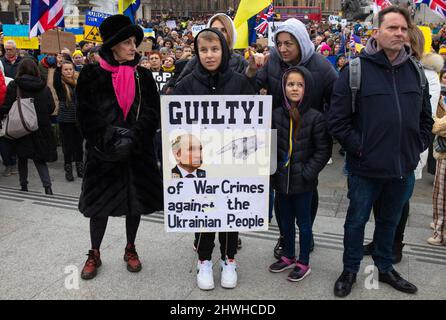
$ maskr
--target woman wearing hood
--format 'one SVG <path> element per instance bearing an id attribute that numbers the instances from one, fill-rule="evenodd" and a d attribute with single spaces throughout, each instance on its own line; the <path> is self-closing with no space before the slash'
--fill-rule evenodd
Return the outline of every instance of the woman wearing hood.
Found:
<path id="1" fill-rule="evenodd" d="M 248 63 L 242 56 L 238 54 L 233 52 L 233 48 L 236 41 L 236 30 L 233 22 L 231 18 L 225 14 L 219 13 L 209 19 L 207 26 L 207 28 L 212 28 L 216 29 L 222 33 L 228 47 L 230 51 L 228 64 L 230 68 L 234 71 L 238 73 L 244 74 Z M 187 75 L 191 73 L 194 69 L 198 62 L 198 58 L 196 56 L 190 60 L 176 79 L 171 82 L 168 86 L 173 87 L 183 79 Z M 195 51 L 197 48 L 195 45 Z"/>
<path id="2" fill-rule="evenodd" d="M 246 71 L 246 75 L 254 80 L 256 84 L 256 90 L 263 88 L 268 88 L 268 93 L 273 96 L 273 109 L 281 107 L 283 95 L 282 94 L 282 80 L 284 72 L 289 68 L 295 66 L 303 66 L 311 73 L 313 80 L 317 84 L 312 91 L 313 99 L 312 108 L 324 113 L 328 109 L 334 84 L 338 77 L 337 73 L 331 63 L 324 57 L 320 54 L 315 52 L 313 43 L 310 39 L 307 29 L 303 23 L 295 18 L 291 18 L 278 27 L 274 35 L 275 47 L 271 47 L 270 53 L 265 63 L 264 55 L 256 56 L 252 55 L 249 59 L 249 66 Z M 312 206 L 312 222 L 313 224 L 317 214 L 318 204 L 318 192 L 316 188 L 313 193 Z M 274 249 L 274 255 L 278 260 L 282 254 L 283 242 L 282 236 L 280 236 Z M 277 207 L 275 211 L 277 221 L 280 229 L 280 213 Z"/>
<path id="3" fill-rule="evenodd" d="M 127 263 L 127 270 L 131 272 L 140 272 L 141 264 L 135 248 L 135 240 L 142 214 L 149 214 L 162 209 L 162 183 L 161 176 L 156 164 L 153 143 L 153 138 L 159 122 L 160 100 L 157 88 L 151 72 L 145 68 L 137 66 L 141 57 L 136 50 L 142 41 L 144 34 L 140 27 L 133 24 L 126 15 L 114 15 L 105 19 L 99 28 L 103 41 L 99 54 L 101 58 L 99 64 L 89 64 L 84 67 L 79 77 L 76 89 L 76 95 L 78 104 L 77 115 L 81 131 L 87 143 L 86 147 L 87 155 L 79 205 L 80 212 L 90 219 L 91 249 L 81 275 L 85 280 L 94 278 L 101 263 L 99 248 L 105 233 L 109 217 L 126 215 L 126 226 L 127 244 L 124 251 L 124 259 Z"/>
<path id="4" fill-rule="evenodd" d="M 214 28 L 202 30 L 195 39 L 195 47 L 198 53 L 197 63 L 193 71 L 184 78 L 176 87 L 174 91 L 174 95 L 251 95 L 256 94 L 245 76 L 234 71 L 229 67 L 230 53 L 227 43 L 222 33 Z M 214 288 L 214 284 L 211 258 L 214 246 L 215 232 L 209 233 L 196 233 L 194 245 L 199 256 L 197 280 L 198 287 L 203 290 L 210 290 Z M 221 259 L 220 263 L 222 270 L 221 286 L 227 288 L 234 288 L 237 284 L 237 278 L 235 256 L 237 249 L 238 232 L 220 232 L 219 235 L 221 255 Z"/>
<path id="5" fill-rule="evenodd" d="M 331 153 L 332 143 L 323 115 L 313 108 L 312 90 L 314 85 L 311 73 L 303 67 L 293 67 L 284 72 L 282 79 L 283 105 L 273 111 L 273 129 L 277 129 L 277 170 L 272 179 L 272 185 L 276 193 L 277 204 L 280 209 L 281 219 L 281 228 L 284 244 L 282 257 L 268 268 L 271 272 L 276 273 L 289 269 L 293 269 L 288 277 L 288 281 L 297 282 L 302 280 L 311 273 L 309 259 L 312 236 L 311 209 L 311 203 L 314 191 L 318 183 L 318 176 L 327 163 Z M 299 230 L 299 238 L 300 252 L 297 260 L 295 253 L 295 226 L 296 220 Z"/>
<path id="6" fill-rule="evenodd" d="M 38 122 L 38 130 L 13 141 L 16 149 L 18 160 L 19 177 L 22 191 L 28 191 L 28 183 L 27 179 L 28 175 L 28 159 L 32 159 L 38 172 L 46 194 L 53 195 L 51 181 L 48 168 L 46 162 L 55 161 L 57 158 L 56 143 L 51 126 L 50 115 L 54 112 L 55 106 L 51 91 L 46 85 L 46 81 L 42 80 L 39 69 L 35 61 L 29 58 L 24 58 L 19 64 L 15 80 L 8 84 L 5 102 L 1 109 L 1 114 L 7 114 L 17 99 L 18 95 L 22 98 L 33 98 Z"/>

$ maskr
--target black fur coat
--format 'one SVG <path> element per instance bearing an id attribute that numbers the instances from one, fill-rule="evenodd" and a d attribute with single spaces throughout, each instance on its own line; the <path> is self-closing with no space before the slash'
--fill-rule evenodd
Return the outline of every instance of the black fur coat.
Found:
<path id="1" fill-rule="evenodd" d="M 128 215 L 135 216 L 161 210 L 163 206 L 163 192 L 161 175 L 156 165 L 153 143 L 153 137 L 159 124 L 160 110 L 160 100 L 157 88 L 152 76 L 149 71 L 140 67 L 136 68 L 140 78 L 141 100 L 139 117 L 136 121 L 139 98 L 139 87 L 135 75 L 135 100 L 126 119 L 118 104 L 112 83 L 111 73 L 103 69 L 98 65 L 87 65 L 83 69 L 79 77 L 76 90 L 78 102 L 78 119 L 82 133 L 87 141 L 87 158 L 79 205 L 79 210 L 87 217 L 102 217 Z M 120 127 L 129 129 L 133 142 L 130 153 L 125 159 L 118 161 L 111 161 L 98 156 L 96 150 L 106 150 L 106 146 L 113 142 L 108 134 L 112 127 Z M 105 56 L 107 63 L 116 65 L 115 61 Z"/>

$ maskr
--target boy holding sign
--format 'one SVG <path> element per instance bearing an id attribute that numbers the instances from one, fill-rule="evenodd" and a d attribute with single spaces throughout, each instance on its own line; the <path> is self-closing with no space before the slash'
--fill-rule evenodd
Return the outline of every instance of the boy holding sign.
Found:
<path id="1" fill-rule="evenodd" d="M 174 91 L 174 95 L 252 95 L 256 93 L 244 75 L 235 72 L 229 67 L 230 51 L 226 41 L 222 33 L 215 29 L 205 29 L 200 32 L 195 39 L 195 47 L 198 53 L 198 62 L 193 71 L 177 84 Z M 221 281 L 222 287 L 229 288 L 234 288 L 237 284 L 237 280 L 236 263 L 234 258 L 237 251 L 237 246 L 238 232 L 221 232 L 219 235 L 221 255 L 221 261 L 220 263 L 222 272 Z M 198 287 L 203 290 L 210 290 L 214 288 L 214 284 L 211 258 L 214 245 L 215 233 L 196 233 L 197 247 L 197 251 L 199 258 L 197 280 Z"/>

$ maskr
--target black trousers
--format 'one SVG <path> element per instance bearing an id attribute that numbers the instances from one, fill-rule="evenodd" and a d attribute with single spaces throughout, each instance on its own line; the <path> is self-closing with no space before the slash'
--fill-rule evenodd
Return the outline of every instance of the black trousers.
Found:
<path id="1" fill-rule="evenodd" d="M 61 136 L 62 148 L 64 156 L 64 162 L 66 163 L 79 162 L 83 162 L 83 138 L 79 129 L 75 123 L 59 123 L 59 127 Z"/>
<path id="2" fill-rule="evenodd" d="M 199 256 L 199 260 L 212 260 L 212 253 L 215 246 L 214 242 L 215 240 L 215 232 L 211 232 L 209 233 L 195 233 L 195 235 L 197 250 Z M 237 248 L 238 232 L 219 232 L 220 249 L 221 255 L 221 259 L 224 260 L 228 257 L 228 259 L 234 259 L 235 255 L 237 252 Z"/>
<path id="3" fill-rule="evenodd" d="M 103 218 L 90 218 L 90 235 L 91 239 L 92 249 L 95 249 L 99 250 L 101 244 L 105 233 L 108 221 L 108 217 Z M 140 216 L 126 216 L 126 226 L 127 244 L 134 244 L 139 226 L 140 222 Z"/>
<path id="4" fill-rule="evenodd" d="M 33 161 L 37 170 L 43 186 L 44 188 L 52 186 L 51 179 L 49 174 L 49 170 L 47 165 L 46 162 L 42 162 L 34 160 Z M 28 183 L 28 159 L 26 158 L 19 158 L 18 161 L 19 180 L 21 186 L 26 186 Z"/>

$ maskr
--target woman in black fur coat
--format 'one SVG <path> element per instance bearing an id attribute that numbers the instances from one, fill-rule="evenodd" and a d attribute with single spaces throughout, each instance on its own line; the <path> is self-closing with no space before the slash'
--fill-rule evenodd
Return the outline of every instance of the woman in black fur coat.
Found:
<path id="1" fill-rule="evenodd" d="M 162 209 L 162 180 L 156 165 L 152 140 L 159 122 L 160 102 L 156 85 L 149 71 L 141 67 L 137 67 L 140 57 L 136 51 L 143 38 L 142 29 L 132 23 L 128 17 L 121 15 L 115 15 L 106 19 L 99 28 L 104 42 L 99 52 L 101 59 L 99 65 L 86 65 L 80 74 L 76 90 L 78 102 L 78 119 L 82 133 L 87 142 L 87 158 L 79 205 L 79 209 L 85 216 L 90 218 L 90 231 L 92 248 L 89 252 L 87 261 L 81 275 L 82 279 L 91 279 L 95 277 L 101 264 L 99 249 L 107 225 L 108 217 L 126 215 L 127 244 L 124 257 L 129 272 L 137 272 L 142 269 L 134 244 L 141 214 L 148 214 Z"/>

